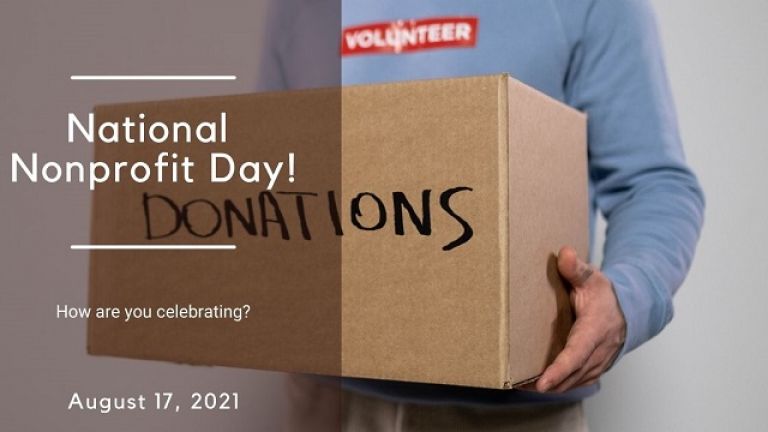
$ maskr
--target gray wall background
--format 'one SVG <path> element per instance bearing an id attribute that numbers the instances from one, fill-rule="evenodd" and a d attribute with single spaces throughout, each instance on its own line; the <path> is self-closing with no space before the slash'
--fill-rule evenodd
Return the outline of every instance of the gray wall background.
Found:
<path id="1" fill-rule="evenodd" d="M 604 380 L 602 393 L 586 403 L 591 425 L 596 432 L 759 430 L 768 396 L 768 342 L 763 330 L 768 329 L 765 243 L 768 238 L 768 206 L 766 199 L 768 153 L 766 107 L 768 99 L 768 3 L 764 0 L 717 1 L 709 0 L 655 1 L 689 160 L 699 174 L 708 196 L 707 222 L 693 271 L 676 298 L 676 317 L 663 334 L 624 359 Z M 0 216 L 2 255 L 0 262 L 0 430 L 237 430 L 274 430 L 283 392 L 279 374 L 222 368 L 194 368 L 162 363 L 86 357 L 84 350 L 85 323 L 79 321 L 56 321 L 53 309 L 57 303 L 85 304 L 87 256 L 68 252 L 69 243 L 87 241 L 89 194 L 74 186 L 24 188 L 9 184 L 9 176 L 2 170 Z M 14 151 L 38 151 L 58 160 L 88 160 L 90 148 L 66 145 L 66 111 L 87 112 L 96 101 L 189 96 L 191 85 L 71 83 L 67 77 L 74 73 L 161 73 L 239 74 L 236 83 L 195 84 L 196 95 L 246 92 L 254 87 L 262 1 L 112 2 L 85 0 L 58 2 L 0 0 L 0 127 L 4 158 Z M 218 415 L 199 413 L 173 417 L 131 413 L 105 416 L 65 412 L 66 396 L 77 390 L 122 393 L 173 390 L 181 393 L 199 390 L 240 391 L 245 408 L 238 413 Z M 94 47 L 93 38 L 110 36 Z"/>
<path id="2" fill-rule="evenodd" d="M 764 0 L 723 1 L 709 0 L 654 1 L 667 56 L 667 63 L 688 158 L 698 173 L 708 199 L 705 227 L 692 272 L 675 299 L 676 317 L 661 335 L 629 355 L 602 380 L 603 390 L 586 404 L 591 426 L 596 432 L 621 431 L 746 431 L 765 430 L 765 411 L 768 400 L 768 337 L 764 334 L 768 328 L 766 268 L 768 235 L 768 202 L 765 190 L 768 185 L 768 109 L 768 3 Z"/>

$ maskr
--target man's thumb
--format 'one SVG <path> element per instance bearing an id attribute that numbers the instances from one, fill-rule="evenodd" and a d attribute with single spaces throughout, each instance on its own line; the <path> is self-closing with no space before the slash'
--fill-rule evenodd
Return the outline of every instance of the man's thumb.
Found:
<path id="1" fill-rule="evenodd" d="M 593 269 L 579 258 L 575 249 L 569 246 L 563 246 L 558 253 L 558 269 L 562 277 L 574 287 L 583 285 L 592 274 Z"/>

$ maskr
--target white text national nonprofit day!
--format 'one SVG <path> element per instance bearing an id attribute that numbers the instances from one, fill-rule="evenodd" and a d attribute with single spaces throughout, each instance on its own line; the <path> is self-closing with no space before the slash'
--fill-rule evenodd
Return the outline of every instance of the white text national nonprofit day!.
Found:
<path id="1" fill-rule="evenodd" d="M 194 161 L 173 151 L 160 151 L 153 161 L 121 161 L 110 163 L 99 161 L 84 162 L 78 161 L 43 161 L 36 151 L 25 157 L 14 151 L 11 156 L 11 174 L 13 184 L 23 181 L 53 183 L 65 182 L 87 184 L 92 191 L 99 183 L 129 181 L 143 183 L 153 180 L 158 182 L 195 183 Z M 177 121 L 169 123 L 158 121 L 149 121 L 142 112 L 136 118 L 126 117 L 121 122 L 111 121 L 95 124 L 93 112 L 88 114 L 87 120 L 83 121 L 72 113 L 68 113 L 68 142 L 73 144 L 78 136 L 93 144 L 97 138 L 103 145 L 174 144 L 200 143 L 207 145 L 224 144 L 227 139 L 227 112 L 221 112 L 218 118 L 196 123 Z M 237 162 L 228 153 L 211 151 L 209 181 L 213 183 L 223 183 L 236 179 L 246 183 L 263 184 L 268 191 L 272 189 L 282 174 L 291 184 L 294 179 L 295 155 L 289 152 L 285 161 L 272 162 L 266 161 L 251 161 Z"/>

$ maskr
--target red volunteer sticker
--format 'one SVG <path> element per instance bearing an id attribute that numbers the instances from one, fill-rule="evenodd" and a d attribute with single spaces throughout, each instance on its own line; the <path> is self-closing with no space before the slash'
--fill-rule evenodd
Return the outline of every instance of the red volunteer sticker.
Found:
<path id="1" fill-rule="evenodd" d="M 476 47 L 478 21 L 477 17 L 437 17 L 417 20 L 400 20 L 389 22 L 372 23 L 345 28 L 342 32 L 341 51 L 342 56 L 365 54 L 396 54 L 430 49 L 463 47 L 467 48 Z"/>

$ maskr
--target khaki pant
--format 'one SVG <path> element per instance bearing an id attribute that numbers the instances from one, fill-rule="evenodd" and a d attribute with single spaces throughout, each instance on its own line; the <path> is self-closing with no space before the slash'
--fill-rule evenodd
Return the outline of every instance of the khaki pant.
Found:
<path id="1" fill-rule="evenodd" d="M 354 432 L 446 432 L 453 431 L 472 432 L 476 431 L 491 432 L 514 432 L 518 431 L 535 432 L 584 432 L 588 430 L 581 403 L 558 405 L 545 404 L 519 405 L 497 408 L 483 408 L 462 406 L 424 405 L 392 402 L 352 393 L 345 393 L 342 431 Z"/>
<path id="2" fill-rule="evenodd" d="M 314 431 L 335 432 L 447 432 L 455 431 L 468 432 L 514 432 L 518 431 L 535 432 L 587 432 L 588 428 L 581 403 L 513 405 L 502 407 L 479 407 L 436 405 L 426 405 L 393 402 L 342 390 L 337 386 L 325 386 L 316 384 L 312 379 L 292 383 L 288 432 Z"/>

